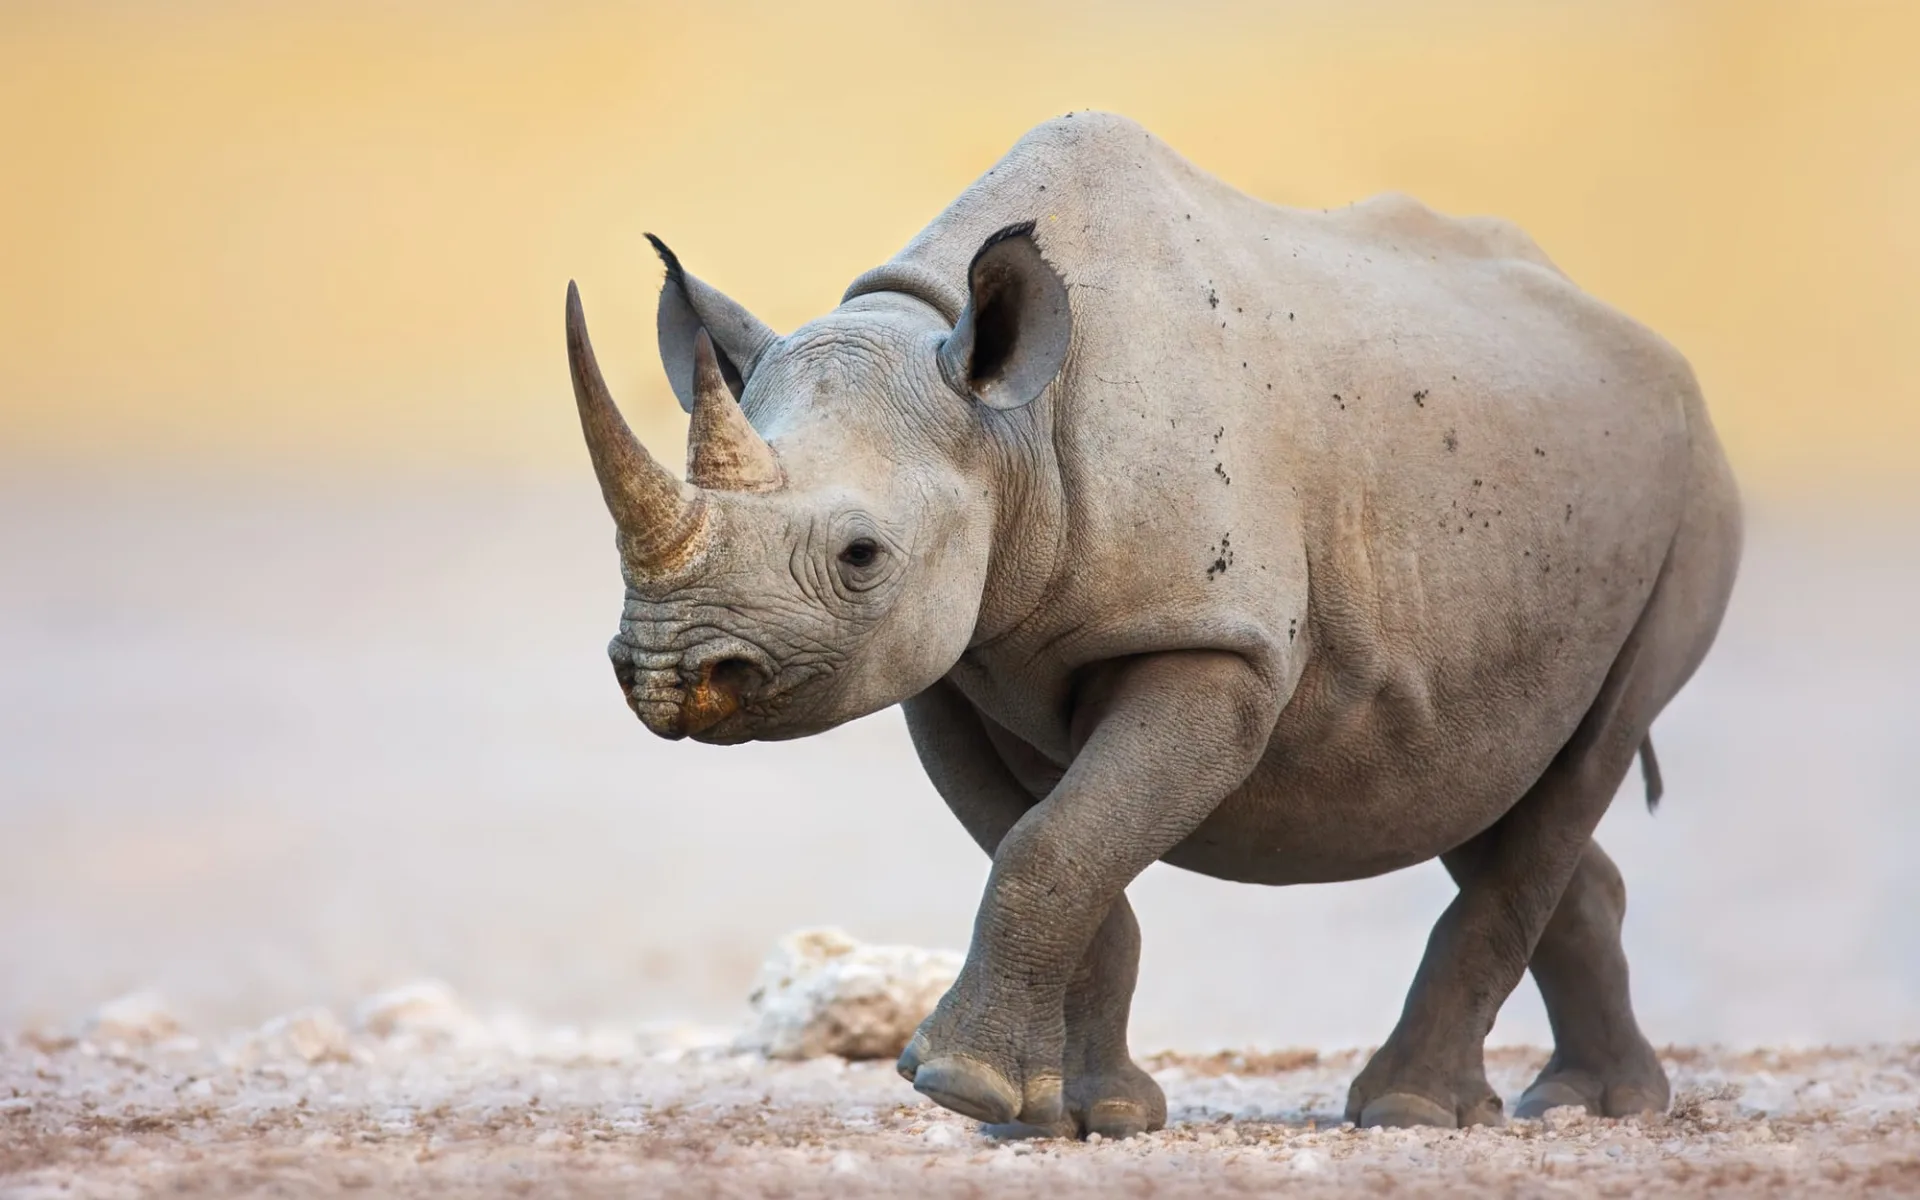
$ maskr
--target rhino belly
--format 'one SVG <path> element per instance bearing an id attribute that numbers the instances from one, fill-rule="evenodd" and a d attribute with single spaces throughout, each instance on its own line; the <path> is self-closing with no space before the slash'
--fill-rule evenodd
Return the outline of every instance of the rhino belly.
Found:
<path id="1" fill-rule="evenodd" d="M 1343 881 L 1373 877 L 1422 863 L 1464 843 L 1498 819 L 1519 796 L 1480 796 L 1475 803 L 1433 804 L 1428 797 L 1397 789 L 1346 789 L 1337 798 L 1291 788 L 1250 785 L 1229 800 L 1193 834 L 1164 857 L 1169 864 L 1227 881 L 1279 885 Z"/>
<path id="2" fill-rule="evenodd" d="M 1385 736 L 1366 728 L 1302 745 L 1279 737 L 1255 772 L 1198 829 L 1164 858 L 1172 865 L 1230 881 L 1281 885 L 1367 878 L 1422 863 L 1460 845 L 1491 826 L 1525 794 L 1569 735 L 1577 717 L 1519 716 L 1500 733 L 1500 752 L 1490 755 L 1471 727 L 1489 725 L 1478 713 L 1458 722 L 1445 722 L 1429 736 Z"/>

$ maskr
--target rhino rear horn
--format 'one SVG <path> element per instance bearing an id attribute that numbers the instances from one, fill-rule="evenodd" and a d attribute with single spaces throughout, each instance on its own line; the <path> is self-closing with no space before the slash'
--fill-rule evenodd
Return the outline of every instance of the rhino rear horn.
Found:
<path id="1" fill-rule="evenodd" d="M 702 328 L 694 338 L 694 404 L 689 434 L 687 479 L 698 487 L 731 491 L 766 491 L 780 488 L 785 478 L 772 449 L 751 425 L 724 378 L 709 334 Z"/>

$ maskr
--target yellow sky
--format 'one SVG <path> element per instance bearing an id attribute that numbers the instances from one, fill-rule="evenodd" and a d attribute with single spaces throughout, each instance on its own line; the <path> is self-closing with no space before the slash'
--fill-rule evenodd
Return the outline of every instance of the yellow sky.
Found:
<path id="1" fill-rule="evenodd" d="M 790 3 L 652 5 L 489 3 L 260 5 L 192 0 L 167 6 L 27 0 L 0 10 L 0 412 L 6 450 L 40 456 L 338 457 L 571 468 L 582 464 L 565 376 L 559 317 L 565 280 L 578 277 L 615 390 L 668 459 L 683 428 L 654 358 L 651 311 L 660 275 L 641 232 L 664 235 L 692 268 L 784 330 L 831 306 L 849 278 L 890 254 L 1029 125 L 1070 108 L 1125 111 L 1227 181 L 1278 202 L 1329 206 L 1392 187 L 1454 212 L 1493 212 L 1521 221 L 1576 280 L 1665 333 L 1693 359 L 1742 474 L 1757 488 L 1916 477 L 1920 423 L 1920 3 L 1764 0 L 1188 3 L 835 4 L 827 17 Z"/>

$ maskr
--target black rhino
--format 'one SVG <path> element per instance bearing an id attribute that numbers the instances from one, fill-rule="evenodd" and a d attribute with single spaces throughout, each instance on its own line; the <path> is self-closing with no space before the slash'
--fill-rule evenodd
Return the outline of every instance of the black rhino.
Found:
<path id="1" fill-rule="evenodd" d="M 1362 878 L 1440 857 L 1460 888 L 1434 930 L 1398 1025 L 1352 1085 L 1347 1116 L 1364 1125 L 1485 1123 L 1503 1118 L 1483 1071 L 1483 1042 L 1503 1001 L 1530 967 L 1544 996 L 1557 1046 L 1518 1112 L 1571 1103 L 1608 1116 L 1665 1107 L 1669 1084 L 1629 1004 L 1621 875 L 1590 836 L 1638 754 L 1657 798 L 1649 727 L 1708 652 L 1736 575 L 1743 521 L 1735 485 L 1688 364 L 1658 336 L 1581 292 L 1511 224 L 1447 218 L 1396 195 L 1325 213 L 1274 207 L 1222 185 L 1127 119 L 1081 112 L 1035 128 L 892 260 L 854 281 L 838 309 L 781 337 L 662 252 L 659 340 L 668 378 L 693 417 L 685 483 L 649 456 L 621 419 L 595 365 L 575 292 L 568 292 L 568 347 L 585 439 L 617 529 L 626 603 L 610 653 L 627 703 L 654 733 L 724 743 L 801 736 L 901 703 L 930 779 L 993 863 L 963 974 L 901 1056 L 900 1071 L 938 1104 L 987 1122 L 1021 1122 L 1058 1134 L 1128 1135 L 1163 1123 L 1166 1102 L 1125 1044 L 1139 933 L 1123 889 L 1156 859 L 1230 880 L 1277 884 Z"/>

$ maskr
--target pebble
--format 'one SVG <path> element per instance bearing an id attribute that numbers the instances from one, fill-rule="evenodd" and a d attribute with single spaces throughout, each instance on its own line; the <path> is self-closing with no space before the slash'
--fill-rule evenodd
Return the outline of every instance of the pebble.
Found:
<path id="1" fill-rule="evenodd" d="M 409 1033 L 429 1043 L 452 1042 L 474 1044 L 484 1041 L 484 1027 L 462 1004 L 449 986 L 436 980 L 426 980 L 388 990 L 363 1000 L 355 1012 L 355 1024 L 376 1037 L 388 1038 Z"/>
<path id="2" fill-rule="evenodd" d="M 829 1170 L 836 1174 L 848 1175 L 859 1174 L 862 1169 L 862 1163 L 860 1157 L 849 1151 L 840 1151 L 833 1156 L 829 1164 Z"/>
<path id="3" fill-rule="evenodd" d="M 351 1046 L 348 1030 L 331 1011 L 324 1008 L 314 1007 L 301 1009 L 270 1020 L 257 1030 L 245 1048 L 254 1057 L 272 1060 L 293 1060 L 308 1064 L 350 1061 Z"/>
<path id="4" fill-rule="evenodd" d="M 180 1024 L 160 995 L 153 990 L 141 990 L 117 998 L 99 1006 L 88 1018 L 85 1028 L 86 1035 L 92 1042 L 121 1042 L 133 1045 L 147 1045 L 163 1041 L 180 1032 Z"/>

